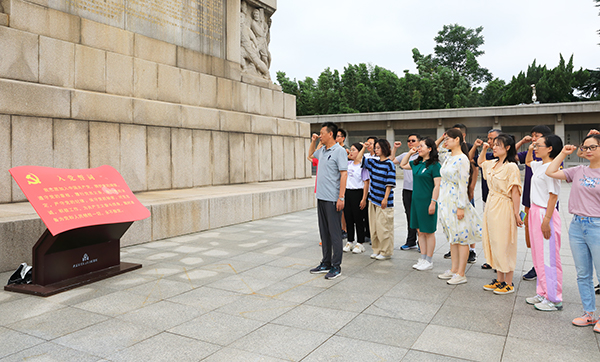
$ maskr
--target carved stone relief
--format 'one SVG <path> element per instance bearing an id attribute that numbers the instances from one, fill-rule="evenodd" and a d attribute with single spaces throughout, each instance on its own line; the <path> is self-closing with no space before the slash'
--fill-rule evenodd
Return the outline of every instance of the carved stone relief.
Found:
<path id="1" fill-rule="evenodd" d="M 250 6 L 247 1 L 243 0 L 241 2 L 240 22 L 241 34 L 241 58 L 242 70 L 250 74 L 269 80 L 270 76 L 269 70 L 271 61 L 271 55 L 269 51 L 271 18 L 266 13 L 264 8 Z"/>

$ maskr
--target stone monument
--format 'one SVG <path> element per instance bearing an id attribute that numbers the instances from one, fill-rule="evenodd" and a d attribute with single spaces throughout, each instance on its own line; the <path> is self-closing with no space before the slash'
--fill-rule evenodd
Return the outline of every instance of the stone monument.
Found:
<path id="1" fill-rule="evenodd" d="M 0 0 L 0 182 L 0 204 L 23 202 L 25 197 L 7 171 L 12 167 L 30 165 L 64 168 L 91 168 L 107 165 L 117 168 L 133 192 L 155 191 L 309 178 L 310 166 L 305 159 L 309 144 L 310 124 L 296 120 L 295 97 L 284 93 L 271 80 L 269 69 L 271 58 L 269 50 L 271 18 L 278 5 L 274 0 Z"/>

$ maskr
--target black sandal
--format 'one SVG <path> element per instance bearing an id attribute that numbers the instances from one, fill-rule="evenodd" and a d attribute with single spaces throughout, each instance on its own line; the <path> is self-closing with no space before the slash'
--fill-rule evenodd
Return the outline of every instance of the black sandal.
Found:
<path id="1" fill-rule="evenodd" d="M 485 263 L 481 265 L 481 268 L 484 269 L 492 269 L 492 267 L 487 263 Z"/>

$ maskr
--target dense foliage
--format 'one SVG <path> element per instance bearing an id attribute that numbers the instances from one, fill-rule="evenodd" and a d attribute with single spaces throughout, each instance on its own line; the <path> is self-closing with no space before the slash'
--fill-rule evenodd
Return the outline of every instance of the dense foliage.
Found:
<path id="1" fill-rule="evenodd" d="M 433 54 L 424 55 L 416 48 L 411 51 L 419 74 L 412 74 L 407 70 L 400 76 L 390 70 L 371 64 L 348 64 L 341 73 L 337 70 L 325 69 L 316 81 L 308 76 L 302 81 L 290 80 L 283 71 L 277 72 L 277 80 L 284 92 L 297 96 L 297 115 L 307 115 L 396 111 L 512 105 L 531 102 L 532 84 L 536 85 L 538 101 L 544 103 L 568 102 L 600 99 L 600 70 L 573 70 L 573 55 L 566 61 L 559 53 L 559 63 L 555 68 L 539 65 L 533 60 L 526 70 L 513 77 L 508 83 L 498 78 L 493 78 L 492 73 L 478 63 L 477 58 L 483 54 L 483 28 L 469 29 L 456 24 L 444 26 L 434 39 L 436 43 Z M 600 5 L 600 0 L 594 0 Z"/>

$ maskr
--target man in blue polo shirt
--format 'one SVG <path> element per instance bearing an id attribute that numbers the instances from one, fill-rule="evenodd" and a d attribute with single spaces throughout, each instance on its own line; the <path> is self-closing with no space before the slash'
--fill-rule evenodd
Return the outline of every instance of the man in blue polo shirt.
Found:
<path id="1" fill-rule="evenodd" d="M 327 122 L 322 125 L 319 136 L 313 134 L 308 154 L 319 160 L 319 170 L 317 175 L 316 186 L 317 207 L 319 228 L 322 245 L 322 260 L 319 266 L 310 270 L 312 274 L 326 273 L 325 279 L 333 279 L 341 275 L 341 266 L 343 250 L 341 223 L 341 215 L 344 208 L 348 162 L 346 150 L 337 143 L 335 138 L 339 128 L 332 122 Z M 324 146 L 315 151 L 318 138 Z"/>

